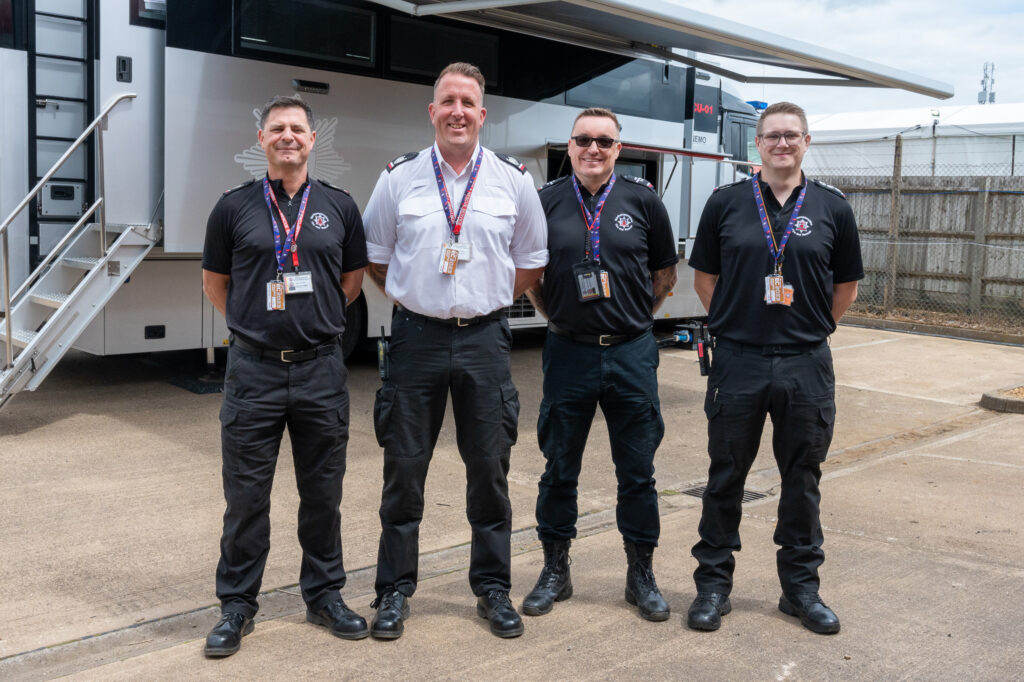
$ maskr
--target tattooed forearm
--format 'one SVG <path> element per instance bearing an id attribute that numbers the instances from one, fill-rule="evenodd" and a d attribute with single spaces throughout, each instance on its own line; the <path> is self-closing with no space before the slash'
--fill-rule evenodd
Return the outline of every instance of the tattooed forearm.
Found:
<path id="1" fill-rule="evenodd" d="M 652 304 L 652 316 L 660 307 L 677 282 L 677 269 L 676 264 L 653 272 L 652 271 L 653 289 L 654 296 Z"/>

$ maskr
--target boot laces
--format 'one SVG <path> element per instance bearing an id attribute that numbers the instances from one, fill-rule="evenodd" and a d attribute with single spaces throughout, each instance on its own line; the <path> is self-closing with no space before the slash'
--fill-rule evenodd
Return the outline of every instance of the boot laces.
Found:
<path id="1" fill-rule="evenodd" d="M 488 592 L 488 598 L 492 603 L 494 608 L 503 607 L 509 609 L 513 609 L 508 593 L 501 590 L 492 590 Z"/>
<path id="2" fill-rule="evenodd" d="M 371 604 L 371 608 L 379 608 L 379 610 L 387 610 L 396 608 L 396 603 L 399 593 L 398 591 L 394 590 L 377 597 Z"/>

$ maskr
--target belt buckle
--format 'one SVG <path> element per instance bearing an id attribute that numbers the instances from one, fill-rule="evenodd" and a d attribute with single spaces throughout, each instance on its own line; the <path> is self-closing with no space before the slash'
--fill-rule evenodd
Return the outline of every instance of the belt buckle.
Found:
<path id="1" fill-rule="evenodd" d="M 285 354 L 290 354 L 295 351 L 289 350 L 281 350 L 280 353 L 280 361 L 284 363 L 292 364 L 294 362 L 287 358 Z"/>
<path id="2" fill-rule="evenodd" d="M 598 336 L 598 344 L 601 346 L 608 346 L 613 345 L 609 342 L 606 342 L 605 339 L 614 335 L 607 335 L 603 334 Z"/>
<path id="3" fill-rule="evenodd" d="M 464 318 L 458 317 L 456 319 L 456 326 L 459 327 L 466 327 L 470 326 L 470 322 L 467 320 L 465 323 L 463 322 Z"/>

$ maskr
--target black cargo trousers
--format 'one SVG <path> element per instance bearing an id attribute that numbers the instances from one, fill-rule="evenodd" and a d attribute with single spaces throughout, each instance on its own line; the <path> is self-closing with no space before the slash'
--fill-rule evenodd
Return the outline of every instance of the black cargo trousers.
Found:
<path id="1" fill-rule="evenodd" d="M 699 529 L 700 540 L 691 551 L 700 564 L 693 574 L 698 591 L 730 594 L 735 563 L 733 553 L 741 549 L 739 530 L 744 482 L 757 453 L 766 416 L 772 416 L 774 455 L 782 478 L 774 542 L 777 546 L 777 569 L 783 592 L 788 595 L 819 590 L 818 568 L 824 560 L 822 531 L 819 518 L 821 464 L 825 458 L 832 439 L 835 414 L 833 361 L 827 342 L 777 346 L 750 346 L 719 338 L 715 346 L 705 403 L 708 425 L 710 465 Z"/>
<path id="2" fill-rule="evenodd" d="M 239 612 L 251 618 L 258 610 L 257 599 L 270 545 L 270 496 L 281 438 L 286 424 L 292 445 L 296 483 L 300 499 L 298 514 L 298 536 L 302 551 L 300 585 L 303 598 L 312 611 L 318 610 L 338 598 L 345 581 L 340 530 L 342 489 L 348 439 L 349 405 L 346 368 L 339 343 L 325 345 L 315 358 L 295 363 L 283 363 L 271 350 L 256 354 L 233 343 L 229 350 L 221 415 L 224 494 L 227 504 L 215 587 L 224 612 Z"/>
<path id="3" fill-rule="evenodd" d="M 508 591 L 511 585 L 510 560 L 511 513 L 507 482 L 511 448 L 518 436 L 519 397 L 511 378 L 509 358 L 512 337 L 507 320 L 477 318 L 464 327 L 450 320 L 438 320 L 399 309 L 393 319 L 389 355 L 389 377 L 378 391 L 374 409 L 375 429 L 379 443 L 384 449 L 384 482 L 379 513 L 382 525 L 375 588 L 378 596 L 394 589 L 411 598 L 416 589 L 418 573 L 418 535 L 424 507 L 424 482 L 445 414 L 448 393 L 451 393 L 458 450 L 466 468 L 466 514 L 472 529 L 469 580 L 473 593 L 479 597 L 494 589 Z"/>

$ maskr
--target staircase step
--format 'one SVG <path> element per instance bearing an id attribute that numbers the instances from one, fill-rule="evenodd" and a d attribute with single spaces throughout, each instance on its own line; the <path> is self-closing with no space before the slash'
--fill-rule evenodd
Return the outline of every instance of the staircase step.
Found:
<path id="1" fill-rule="evenodd" d="M 37 332 L 23 329 L 15 329 L 12 335 L 12 341 L 14 346 L 25 347 L 37 336 Z"/>
<path id="2" fill-rule="evenodd" d="M 71 294 L 42 292 L 40 293 L 34 293 L 30 295 L 30 299 L 34 302 L 41 305 L 56 309 L 60 308 L 69 298 Z"/>
<path id="3" fill-rule="evenodd" d="M 99 258 L 85 257 L 65 257 L 60 261 L 64 264 L 71 267 L 87 270 L 91 270 L 98 264 L 100 260 Z"/>

